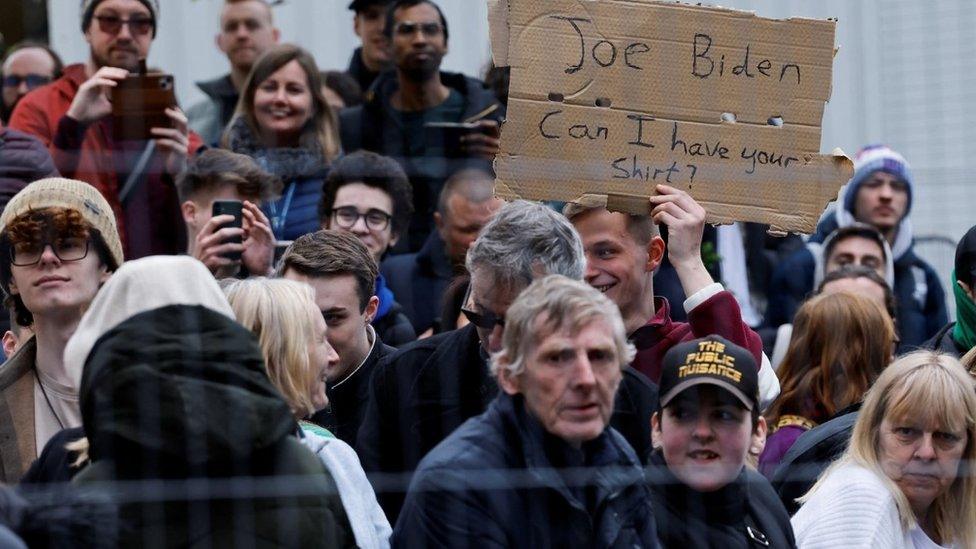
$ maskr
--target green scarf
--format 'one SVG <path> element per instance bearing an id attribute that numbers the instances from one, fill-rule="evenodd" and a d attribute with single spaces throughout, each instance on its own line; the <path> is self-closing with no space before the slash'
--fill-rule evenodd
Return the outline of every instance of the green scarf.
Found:
<path id="1" fill-rule="evenodd" d="M 956 305 L 956 313 L 957 319 L 952 336 L 956 343 L 965 349 L 971 349 L 976 346 L 976 303 L 967 295 L 959 284 L 955 282 L 957 280 L 954 271 L 951 277 Z"/>

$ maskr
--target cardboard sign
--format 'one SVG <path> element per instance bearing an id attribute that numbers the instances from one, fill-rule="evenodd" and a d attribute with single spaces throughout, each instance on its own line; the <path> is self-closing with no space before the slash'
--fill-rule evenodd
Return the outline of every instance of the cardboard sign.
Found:
<path id="1" fill-rule="evenodd" d="M 803 19 L 773 20 L 734 10 L 641 0 L 488 0 L 494 63 L 512 68 L 507 119 L 502 129 L 501 150 L 495 161 L 497 195 L 504 198 L 575 201 L 590 195 L 604 195 L 611 210 L 646 214 L 656 184 L 663 183 L 686 190 L 706 208 L 709 222 L 755 221 L 769 224 L 772 232 L 813 232 L 822 211 L 852 175 L 852 162 L 841 152 L 819 155 L 823 109 L 830 95 L 835 21 Z"/>

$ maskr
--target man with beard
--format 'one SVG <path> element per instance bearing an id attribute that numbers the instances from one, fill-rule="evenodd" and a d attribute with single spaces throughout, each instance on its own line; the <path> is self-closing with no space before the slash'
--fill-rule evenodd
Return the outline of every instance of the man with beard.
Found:
<path id="1" fill-rule="evenodd" d="M 408 234 L 402 239 L 397 251 L 418 251 L 433 228 L 432 220 L 437 198 L 446 178 L 457 169 L 475 163 L 487 168 L 498 149 L 498 122 L 503 116 L 503 108 L 481 81 L 458 74 L 440 72 L 441 61 L 448 50 L 448 26 L 440 8 L 430 0 L 397 0 L 387 12 L 385 32 L 392 44 L 395 70 L 380 75 L 374 83 L 363 105 L 343 111 L 340 115 L 340 129 L 343 148 L 348 152 L 366 149 L 397 159 L 409 176 L 414 194 L 414 213 Z M 462 122 L 472 122 L 468 127 L 457 126 Z"/>
<path id="2" fill-rule="evenodd" d="M 158 0 L 84 0 L 81 5 L 81 28 L 90 47 L 88 62 L 65 67 L 63 76 L 51 84 L 28 94 L 18 105 L 9 126 L 37 136 L 48 148 L 60 173 L 64 176 L 85 181 L 98 189 L 113 209 L 123 241 L 127 258 L 158 254 L 175 254 L 184 250 L 184 228 L 172 178 L 182 170 L 187 158 L 200 144 L 199 137 L 189 132 L 185 115 L 177 108 L 166 109 L 171 126 L 152 128 L 153 140 L 119 141 L 112 137 L 110 90 L 139 68 L 140 61 L 146 58 L 156 33 L 159 9 Z"/>
<path id="3" fill-rule="evenodd" d="M 357 81 L 362 92 L 366 92 L 380 73 L 392 68 L 390 46 L 389 40 L 384 30 L 387 8 L 393 0 L 353 0 L 347 8 L 355 12 L 354 21 L 354 31 L 361 41 L 361 46 L 354 51 L 346 72 Z"/>
<path id="4" fill-rule="evenodd" d="M 215 38 L 216 46 L 226 55 L 231 67 L 230 73 L 209 81 L 198 82 L 197 86 L 209 97 L 189 108 L 187 114 L 192 129 L 199 134 L 205 143 L 217 143 L 223 131 L 233 114 L 239 99 L 240 91 L 254 63 L 266 50 L 279 41 L 279 30 L 274 27 L 272 12 L 267 0 L 225 0 L 220 19 L 220 31 Z"/>

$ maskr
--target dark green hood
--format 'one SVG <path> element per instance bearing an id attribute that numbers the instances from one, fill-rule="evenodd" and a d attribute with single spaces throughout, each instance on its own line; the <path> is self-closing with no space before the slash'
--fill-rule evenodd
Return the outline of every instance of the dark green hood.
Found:
<path id="1" fill-rule="evenodd" d="M 227 317 L 203 306 L 171 305 L 135 315 L 99 337 L 86 361 L 79 391 L 84 428 L 90 442 L 90 455 L 93 461 L 104 460 L 114 462 L 120 478 L 166 478 L 203 475 L 210 476 L 261 475 L 270 467 L 267 456 L 282 440 L 295 432 L 296 424 L 288 406 L 267 377 L 258 345 L 250 332 Z"/>

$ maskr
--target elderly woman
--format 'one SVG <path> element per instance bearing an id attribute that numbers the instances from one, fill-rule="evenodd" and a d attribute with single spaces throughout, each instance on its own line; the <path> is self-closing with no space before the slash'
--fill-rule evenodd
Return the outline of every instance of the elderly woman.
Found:
<path id="1" fill-rule="evenodd" d="M 770 479 L 783 457 L 802 434 L 861 400 L 864 394 L 891 359 L 896 337 L 893 322 L 883 307 L 870 298 L 846 292 L 815 296 L 803 304 L 795 317 L 792 336 L 787 353 L 777 372 L 781 385 L 781 394 L 765 414 L 771 432 L 759 461 L 759 470 Z"/>
<path id="2" fill-rule="evenodd" d="M 354 450 L 327 430 L 303 420 L 328 405 L 325 385 L 327 370 L 337 368 L 338 356 L 327 340 L 327 327 L 322 314 L 315 304 L 314 290 L 308 285 L 291 280 L 258 278 L 232 282 L 224 289 L 239 322 L 252 331 L 259 341 L 268 376 L 284 396 L 300 426 L 302 443 L 317 455 L 335 478 L 340 496 L 353 529 L 357 545 L 363 549 L 389 547 L 391 527 L 375 496 Z"/>
<path id="3" fill-rule="evenodd" d="M 868 393 L 856 423 L 850 445 L 846 453 L 824 473 L 808 494 L 801 498 L 803 505 L 792 520 L 800 548 L 838 547 L 932 548 L 943 547 L 967 548 L 976 546 L 976 481 L 966 465 L 976 459 L 976 388 L 972 379 L 958 361 L 950 355 L 921 351 L 901 357 L 885 369 Z"/>
<path id="4" fill-rule="evenodd" d="M 331 475 L 293 436 L 298 428 L 290 409 L 264 373 L 263 358 L 253 335 L 234 320 L 234 312 L 204 264 L 190 258 L 158 256 L 125 262 L 99 292 L 65 349 L 65 365 L 84 365 L 80 383 L 80 402 L 85 438 L 68 445 L 90 463 L 74 476 L 74 482 L 106 491 L 121 506 L 120 546 L 222 546 L 235 543 L 310 546 L 351 544 L 351 530 Z M 119 481 L 136 481 L 137 490 L 119 491 Z M 285 482 L 294 483 L 283 493 L 278 486 Z"/>
<path id="5" fill-rule="evenodd" d="M 335 115 L 323 96 L 319 71 L 312 56 L 302 48 L 289 44 L 273 47 L 256 62 L 244 86 L 235 114 L 222 138 L 221 147 L 253 157 L 263 169 L 281 178 L 284 185 L 281 198 L 264 205 L 263 209 L 271 221 L 273 232 L 277 240 L 291 240 L 319 228 L 317 209 L 323 181 L 331 163 L 339 153 L 339 140 Z"/>

